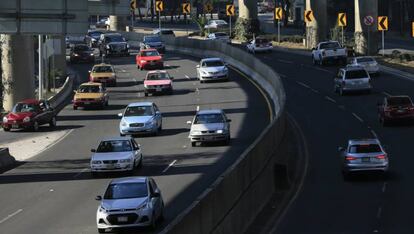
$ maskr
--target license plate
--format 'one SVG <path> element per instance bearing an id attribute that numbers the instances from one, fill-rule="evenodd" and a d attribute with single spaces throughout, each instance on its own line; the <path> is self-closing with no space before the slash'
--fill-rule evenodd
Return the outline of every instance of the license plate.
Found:
<path id="1" fill-rule="evenodd" d="M 116 167 L 115 166 L 114 164 L 108 164 L 107 167 L 108 169 L 112 169 Z"/>
<path id="2" fill-rule="evenodd" d="M 370 158 L 362 158 L 362 162 L 370 162 Z"/>
<path id="3" fill-rule="evenodd" d="M 89 105 L 91 103 L 89 102 L 84 102 L 85 105 Z"/>
<path id="4" fill-rule="evenodd" d="M 213 137 L 211 136 L 207 136 L 203 138 L 206 140 L 213 140 Z"/>
<path id="5" fill-rule="evenodd" d="M 162 88 L 156 88 L 157 93 L 158 92 L 161 92 L 162 90 Z"/>
<path id="6" fill-rule="evenodd" d="M 405 110 L 399 110 L 396 112 L 401 113 L 405 113 Z"/>
<path id="7" fill-rule="evenodd" d="M 127 222 L 128 221 L 128 217 L 122 216 L 121 216 L 117 218 L 117 221 L 120 222 Z"/>
<path id="8" fill-rule="evenodd" d="M 13 123 L 12 128 L 19 128 L 19 125 L 18 124 L 14 124 Z"/>

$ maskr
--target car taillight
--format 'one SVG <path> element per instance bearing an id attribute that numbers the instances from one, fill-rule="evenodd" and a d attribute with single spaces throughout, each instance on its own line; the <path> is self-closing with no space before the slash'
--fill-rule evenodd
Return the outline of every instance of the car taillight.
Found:
<path id="1" fill-rule="evenodd" d="M 346 160 L 348 161 L 352 161 L 358 159 L 356 157 L 352 156 L 346 156 Z"/>
<path id="2" fill-rule="evenodd" d="M 383 155 L 379 155 L 375 157 L 378 159 L 385 159 L 388 157 L 384 154 Z"/>
<path id="3" fill-rule="evenodd" d="M 414 111 L 414 107 L 408 107 L 409 112 L 410 111 Z"/>

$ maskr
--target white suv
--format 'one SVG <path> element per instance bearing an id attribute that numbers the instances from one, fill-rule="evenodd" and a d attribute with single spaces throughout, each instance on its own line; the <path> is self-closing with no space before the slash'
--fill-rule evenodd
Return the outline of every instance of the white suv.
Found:
<path id="1" fill-rule="evenodd" d="M 369 93 L 371 91 L 372 87 L 371 83 L 371 79 L 367 71 L 363 67 L 357 66 L 348 66 L 345 68 L 340 69 L 334 79 L 334 91 L 342 95 L 346 92 L 350 92 L 365 91 Z"/>

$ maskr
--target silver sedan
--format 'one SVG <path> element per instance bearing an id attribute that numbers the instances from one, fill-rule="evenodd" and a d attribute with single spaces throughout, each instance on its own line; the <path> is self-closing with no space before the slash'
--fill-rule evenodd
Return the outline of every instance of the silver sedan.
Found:
<path id="1" fill-rule="evenodd" d="M 383 147 L 378 139 L 358 139 L 354 140 L 349 140 L 347 148 L 339 147 L 342 166 L 342 171 L 345 179 L 347 179 L 352 172 L 367 171 L 377 171 L 382 172 L 385 174 L 388 172 L 389 166 L 388 156 Z"/>

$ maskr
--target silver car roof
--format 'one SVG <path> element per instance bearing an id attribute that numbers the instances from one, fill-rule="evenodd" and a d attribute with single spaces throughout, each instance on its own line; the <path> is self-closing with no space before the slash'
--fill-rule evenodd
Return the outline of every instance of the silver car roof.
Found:
<path id="1" fill-rule="evenodd" d="M 112 184 L 129 183 L 146 183 L 147 179 L 147 177 L 125 177 L 121 178 L 114 179 L 109 183 Z"/>
<path id="2" fill-rule="evenodd" d="M 349 145 L 368 144 L 381 144 L 379 140 L 377 139 L 350 139 L 348 142 Z"/>
<path id="3" fill-rule="evenodd" d="M 128 107 L 141 106 L 152 106 L 153 104 L 153 102 L 135 102 L 137 103 L 132 103 L 128 104 L 127 108 Z"/>
<path id="4" fill-rule="evenodd" d="M 201 110 L 196 113 L 198 114 L 215 114 L 222 113 L 224 112 L 220 109 L 212 109 L 208 110 Z"/>
<path id="5" fill-rule="evenodd" d="M 202 59 L 201 62 L 212 61 L 224 61 L 220 58 L 204 58 L 206 59 Z"/>
<path id="6" fill-rule="evenodd" d="M 122 137 L 118 136 L 113 136 L 115 137 L 106 137 L 101 140 L 102 141 L 110 141 L 125 140 L 129 140 L 134 139 L 130 136 L 126 136 Z"/>

